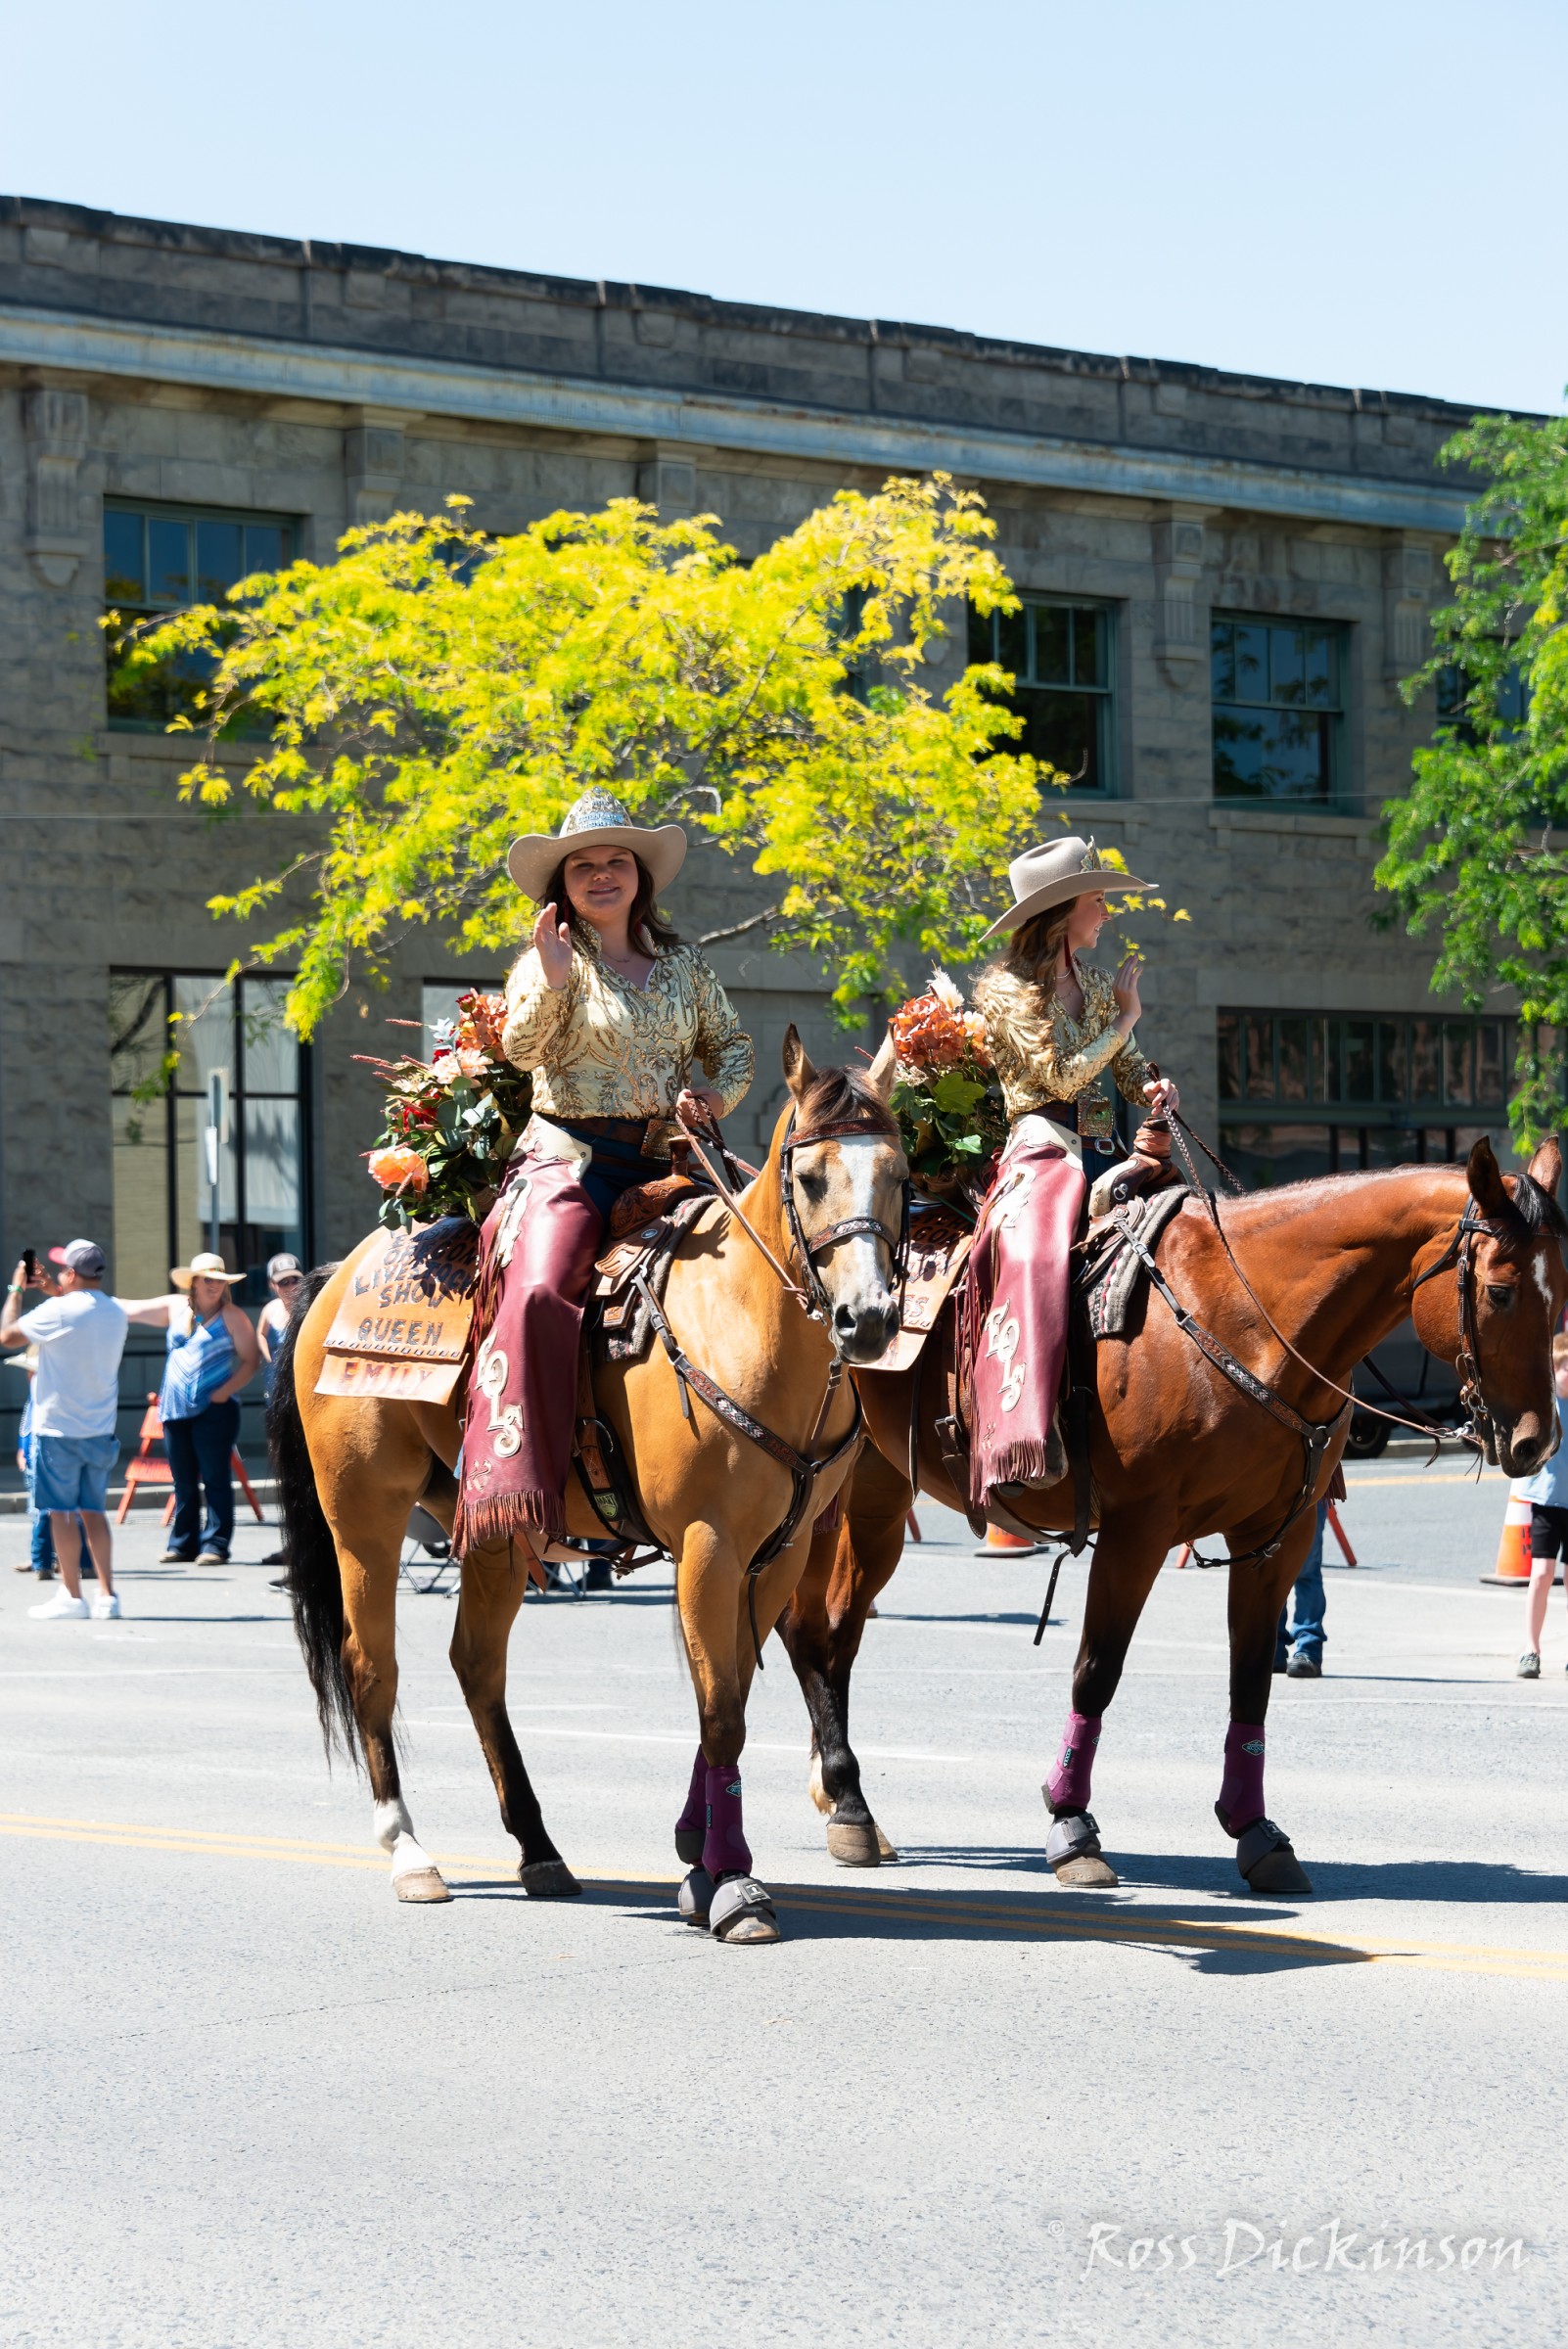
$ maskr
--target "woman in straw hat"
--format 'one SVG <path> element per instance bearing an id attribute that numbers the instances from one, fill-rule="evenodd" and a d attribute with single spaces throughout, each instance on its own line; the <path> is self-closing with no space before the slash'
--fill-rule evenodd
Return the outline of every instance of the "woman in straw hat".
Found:
<path id="1" fill-rule="evenodd" d="M 240 1425 L 239 1394 L 258 1368 L 262 1357 L 254 1325 L 229 1293 L 246 1275 L 228 1269 L 217 1253 L 200 1252 L 186 1266 L 170 1268 L 173 1294 L 143 1300 L 117 1300 L 130 1321 L 166 1330 L 166 1359 L 158 1405 L 174 1490 L 175 1511 L 162 1562 L 227 1563 L 234 1525 L 232 1459 Z"/>
<path id="2" fill-rule="evenodd" d="M 582 1301 L 615 1203 L 627 1190 L 668 1176 L 676 1116 L 693 1123 L 728 1114 L 749 1090 L 754 1051 L 710 965 L 658 917 L 654 901 L 685 860 L 686 835 L 679 825 L 639 828 L 614 796 L 596 788 L 572 806 L 558 835 L 529 835 L 515 843 L 507 860 L 513 880 L 538 906 L 531 942 L 508 979 L 503 1050 L 532 1081 L 533 1110 L 502 1196 L 486 1224 L 482 1265 L 506 1274 L 475 1368 L 490 1409 L 469 1411 L 456 1546 L 523 1532 L 547 1540 L 565 1531 L 564 1492 L 570 1465 Z M 496 1293 L 482 1272 L 482 1297 Z"/>
<path id="3" fill-rule="evenodd" d="M 1112 978 L 1079 959 L 1094 946 L 1108 916 L 1107 896 L 1154 887 L 1103 862 L 1091 840 L 1071 836 L 1020 855 L 1008 869 L 1014 902 L 985 936 L 1008 938 L 1005 953 L 980 979 L 973 994 L 1002 1086 L 1011 1131 L 972 1250 L 966 1327 L 976 1396 L 971 1499 L 979 1510 L 997 1489 L 1047 1487 L 1065 1475 L 1068 1464 L 1054 1413 L 1066 1348 L 1069 1257 L 1084 1196 L 1084 1148 L 1112 1148 L 1112 1107 L 1102 1081 L 1108 1074 L 1124 1097 L 1159 1112 L 1178 1107 L 1179 1094 L 1169 1081 L 1153 1078 L 1132 1035 L 1141 1012 L 1138 956 L 1130 952 Z"/>

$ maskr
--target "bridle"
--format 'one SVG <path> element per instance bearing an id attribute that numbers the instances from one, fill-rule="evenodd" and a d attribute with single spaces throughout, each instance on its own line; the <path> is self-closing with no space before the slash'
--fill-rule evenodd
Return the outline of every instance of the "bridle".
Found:
<path id="1" fill-rule="evenodd" d="M 1496 1416 L 1485 1398 L 1481 1381 L 1472 1253 L 1474 1240 L 1481 1235 L 1499 1241 L 1513 1235 L 1500 1224 L 1479 1214 L 1473 1201 L 1468 1202 L 1453 1235 L 1436 1263 L 1412 1281 L 1411 1293 L 1453 1264 L 1456 1270 L 1456 1293 L 1459 1344 L 1454 1363 L 1460 1377 L 1459 1402 L 1465 1413 L 1465 1434 L 1494 1465 L 1498 1459 L 1498 1429 Z"/>
<path id="2" fill-rule="evenodd" d="M 808 1235 L 802 1224 L 794 1190 L 794 1156 L 797 1151 L 831 1141 L 888 1142 L 888 1133 L 847 1122 L 797 1134 L 793 1109 L 780 1150 L 782 1204 L 787 1228 L 802 1268 L 807 1316 L 831 1327 L 832 1307 L 815 1260 L 844 1239 L 861 1235 L 875 1238 L 888 1248 L 893 1279 L 901 1313 L 906 1278 L 910 1228 L 912 1182 L 907 1171 L 902 1178 L 900 1220 L 896 1234 L 877 1217 L 859 1216 L 844 1219 Z"/>
<path id="3" fill-rule="evenodd" d="M 682 1412 L 691 1419 L 690 1393 L 695 1392 L 719 1419 L 760 1448 L 792 1477 L 792 1497 L 783 1521 L 747 1565 L 747 1600 L 756 1663 L 762 1670 L 762 1640 L 755 1606 L 759 1573 L 794 1540 L 811 1505 L 818 1477 L 858 1449 L 864 1430 L 859 1391 L 852 1385 L 853 1416 L 848 1432 L 823 1456 L 813 1456 L 843 1381 L 845 1362 L 834 1339 L 823 1398 L 804 1451 L 764 1427 L 686 1355 L 644 1275 L 637 1274 L 637 1287 L 676 1378 Z M 905 1171 L 900 1226 L 897 1236 L 876 1217 L 851 1217 L 809 1235 L 803 1228 L 793 1196 L 793 1154 L 800 1149 L 833 1140 L 889 1141 L 889 1133 L 848 1122 L 796 1134 L 793 1108 L 780 1152 L 782 1202 L 786 1224 L 802 1270 L 802 1282 L 795 1281 L 749 1221 L 731 1186 L 708 1157 L 691 1127 L 681 1120 L 689 1146 L 732 1215 L 805 1313 L 832 1333 L 832 1305 L 816 1267 L 816 1258 L 843 1239 L 860 1235 L 877 1237 L 889 1247 L 901 1305 L 907 1262 L 911 1183 Z M 730 1173 L 755 1177 L 756 1173 L 730 1151 L 714 1124 L 708 1125 L 709 1137 Z"/>
<path id="4" fill-rule="evenodd" d="M 864 1216 L 847 1218 L 809 1233 L 804 1227 L 794 1194 L 794 1156 L 798 1150 L 832 1141 L 891 1142 L 897 1135 L 848 1121 L 797 1133 L 793 1108 L 780 1149 L 781 1207 L 790 1241 L 800 1267 L 801 1278 L 796 1280 L 752 1224 L 731 1186 L 707 1155 L 693 1128 L 682 1121 L 687 1142 L 720 1197 L 788 1293 L 796 1296 L 807 1317 L 831 1330 L 833 1309 L 815 1261 L 843 1239 L 865 1235 L 880 1240 L 889 1250 L 893 1282 L 901 1308 L 907 1272 L 912 1184 L 907 1169 L 902 1180 L 900 1219 L 897 1234 L 879 1218 Z M 708 1136 L 732 1172 L 755 1179 L 758 1171 L 734 1156 L 714 1127 L 708 1127 Z"/>

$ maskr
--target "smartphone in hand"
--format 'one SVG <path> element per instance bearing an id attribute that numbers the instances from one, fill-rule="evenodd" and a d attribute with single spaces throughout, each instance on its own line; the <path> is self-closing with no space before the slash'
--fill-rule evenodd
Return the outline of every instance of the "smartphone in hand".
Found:
<path id="1" fill-rule="evenodd" d="M 30 1284 L 36 1276 L 37 1262 L 35 1249 L 29 1246 L 23 1251 L 23 1263 L 25 1281 Z"/>

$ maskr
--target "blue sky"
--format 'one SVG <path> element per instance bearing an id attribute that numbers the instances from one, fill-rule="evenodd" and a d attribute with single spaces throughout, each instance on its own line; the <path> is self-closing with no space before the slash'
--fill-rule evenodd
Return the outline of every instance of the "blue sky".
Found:
<path id="1" fill-rule="evenodd" d="M 1554 246 L 1568 20 L 1562 0 L 1076 0 L 932 6 L 929 0 L 665 0 L 665 5 L 316 0 L 226 11 L 170 0 L 138 17 L 97 0 L 11 19 L 0 111 L 0 189 L 129 212 L 379 246 L 553 273 L 688 288 L 725 298 L 947 326 L 1046 344 L 1208 363 L 1273 376 L 1440 394 L 1474 406 L 1557 409 L 1568 373 L 1568 306 Z"/>

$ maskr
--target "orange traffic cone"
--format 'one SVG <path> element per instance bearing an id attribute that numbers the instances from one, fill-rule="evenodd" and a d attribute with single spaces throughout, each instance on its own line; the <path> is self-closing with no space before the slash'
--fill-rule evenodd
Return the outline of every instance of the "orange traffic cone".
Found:
<path id="1" fill-rule="evenodd" d="M 1483 1584 L 1499 1587 L 1527 1587 L 1531 1577 L 1531 1531 L 1532 1509 L 1530 1501 L 1517 1498 L 1510 1493 L 1506 1507 L 1496 1566 L 1492 1573 L 1479 1578 Z"/>
<path id="2" fill-rule="evenodd" d="M 1010 1532 L 994 1524 L 989 1524 L 985 1542 L 977 1547 L 976 1555 L 998 1555 L 1003 1554 L 1017 1556 L 1036 1554 L 1042 1546 L 1039 1543 Z"/>

